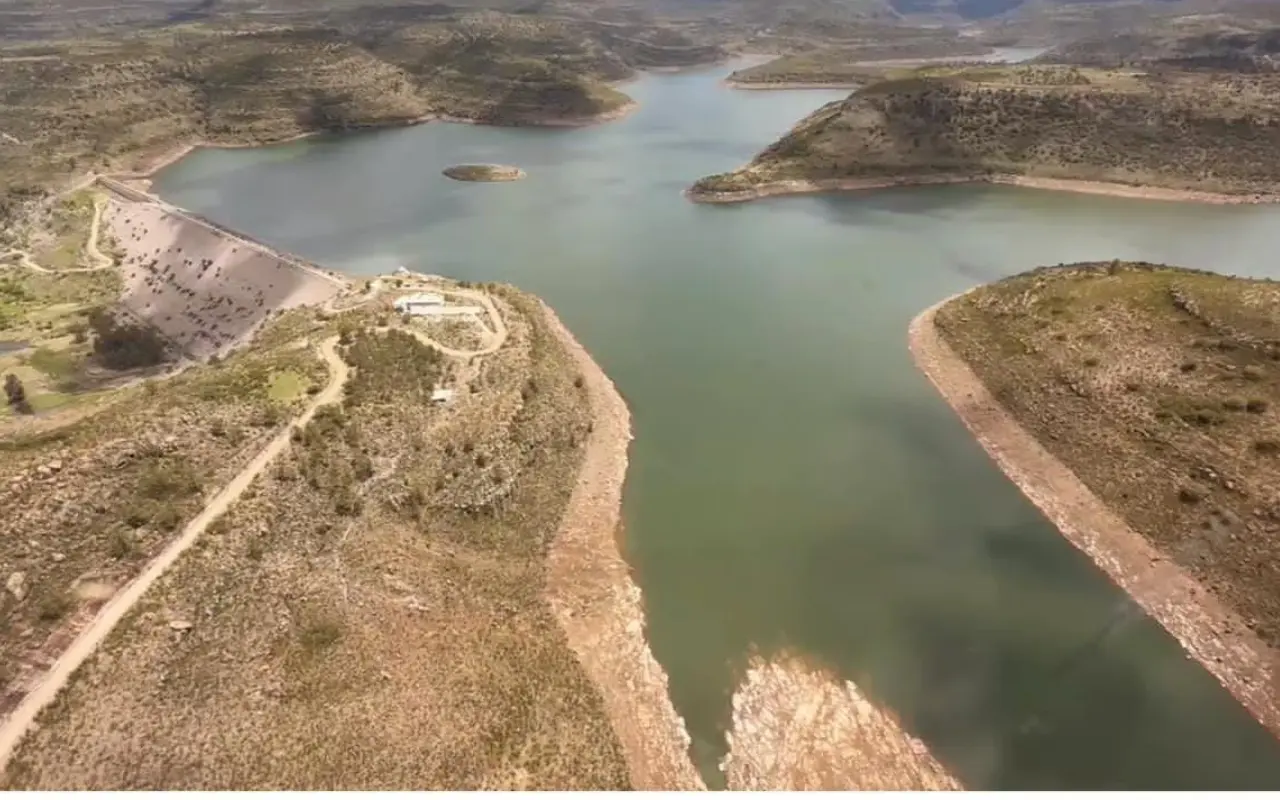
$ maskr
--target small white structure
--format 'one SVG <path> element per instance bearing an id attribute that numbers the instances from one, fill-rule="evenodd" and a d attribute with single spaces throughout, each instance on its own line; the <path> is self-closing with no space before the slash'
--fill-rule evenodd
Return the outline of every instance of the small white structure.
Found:
<path id="1" fill-rule="evenodd" d="M 445 304 L 443 295 L 432 293 L 422 293 L 399 298 L 394 302 L 394 306 L 398 312 L 418 316 L 436 313 Z"/>
<path id="2" fill-rule="evenodd" d="M 451 401 L 455 393 L 453 389 L 442 388 L 438 388 L 433 390 L 430 401 L 434 404 L 445 404 Z"/>

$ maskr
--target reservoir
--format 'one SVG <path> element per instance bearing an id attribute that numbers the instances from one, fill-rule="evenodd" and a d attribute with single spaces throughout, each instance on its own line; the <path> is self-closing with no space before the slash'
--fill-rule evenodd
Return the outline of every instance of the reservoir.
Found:
<path id="1" fill-rule="evenodd" d="M 921 310 L 954 292 L 1037 266 L 1082 260 L 1140 259 L 1280 278 L 1280 208 L 1174 205 L 1000 187 L 946 187 L 776 199 L 729 207 L 693 205 L 679 192 L 700 176 L 737 167 L 816 107 L 846 92 L 731 91 L 719 83 L 734 65 L 692 72 L 645 76 L 623 88 L 641 104 L 626 120 L 584 129 L 505 129 L 443 124 L 302 141 L 258 150 L 200 150 L 162 173 L 154 186 L 163 198 L 317 262 L 358 275 L 389 272 L 399 265 L 469 280 L 512 282 L 547 299 L 616 383 L 633 411 L 635 433 L 624 509 L 627 556 L 644 591 L 649 639 L 692 737 L 699 766 L 714 781 L 734 688 L 750 654 L 797 653 L 851 680 L 899 719 L 971 788 L 1156 789 L 1280 789 L 1280 744 L 1050 525 L 998 470 L 911 361 L 906 344 L 907 322 Z M 518 165 L 529 177 L 509 184 L 455 183 L 439 173 L 454 163 Z"/>

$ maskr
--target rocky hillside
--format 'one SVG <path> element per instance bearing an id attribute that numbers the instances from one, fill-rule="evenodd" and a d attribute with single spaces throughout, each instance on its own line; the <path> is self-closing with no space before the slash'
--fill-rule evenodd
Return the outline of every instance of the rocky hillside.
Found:
<path id="1" fill-rule="evenodd" d="M 1119 67 L 1129 65 L 1159 65 L 1179 68 L 1229 70 L 1247 72 L 1271 72 L 1280 68 L 1280 28 L 1269 27 L 1260 30 L 1228 29 L 1183 36 L 1152 33 L 1129 33 L 1106 37 L 1086 39 L 1056 48 L 1041 57 L 1039 61 L 1106 67 Z"/>
<path id="2" fill-rule="evenodd" d="M 607 85 L 642 67 L 710 62 L 724 55 L 718 47 L 696 45 L 676 32 L 479 11 L 421 24 L 345 23 L 341 27 L 226 29 L 204 26 L 169 27 L 127 40 L 73 42 L 0 52 L 0 210 L 56 179 L 89 170 L 132 168 L 138 160 L 182 143 L 203 140 L 232 143 L 278 140 L 306 132 L 406 122 L 430 114 L 457 116 L 498 124 L 530 124 L 584 121 L 621 109 L 629 99 Z"/>
<path id="3" fill-rule="evenodd" d="M 1182 72 L 1154 75 L 1060 67 L 984 67 L 923 70 L 873 85 L 818 110 L 739 171 L 702 179 L 694 186 L 694 197 L 750 192 L 773 182 L 1012 175 L 1115 182 L 1228 193 L 1275 192 L 1280 185 L 1279 83 L 1274 75 Z"/>

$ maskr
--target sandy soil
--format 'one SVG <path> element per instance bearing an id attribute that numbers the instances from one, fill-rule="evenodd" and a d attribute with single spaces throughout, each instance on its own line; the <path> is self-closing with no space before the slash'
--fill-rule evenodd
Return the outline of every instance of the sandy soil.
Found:
<path id="1" fill-rule="evenodd" d="M 601 691 L 607 712 L 625 752 L 634 788 L 641 790 L 692 790 L 705 788 L 687 753 L 691 741 L 669 698 L 666 674 L 653 657 L 645 639 L 641 593 L 620 553 L 615 535 L 620 525 L 621 492 L 627 466 L 627 451 L 631 436 L 629 409 L 610 380 L 548 307 L 548 321 L 582 371 L 594 415 L 594 424 L 576 486 L 550 554 L 548 600 L 586 672 Z"/>
<path id="2" fill-rule="evenodd" d="M 870 179 L 793 180 L 769 182 L 741 191 L 718 193 L 685 190 L 685 196 L 695 202 L 717 204 L 739 203 L 768 197 L 850 191 L 860 191 L 898 187 L 973 184 L 991 184 L 1140 199 L 1215 204 L 1256 204 L 1280 202 L 1280 195 L 1229 195 L 1216 193 L 1102 182 L 1043 178 L 1009 175 L 977 175 Z"/>
<path id="3" fill-rule="evenodd" d="M 252 461 L 212 498 L 199 515 L 184 527 L 181 534 L 152 561 L 142 573 L 103 605 L 92 620 L 58 657 L 40 681 L 0 724 L 0 774 L 4 770 L 15 749 L 42 710 L 54 701 L 73 673 L 87 660 L 153 584 L 190 548 L 209 526 L 235 503 L 256 478 L 290 444 L 293 424 L 283 428 Z M 330 369 L 330 377 L 326 386 L 294 421 L 294 425 L 305 427 L 320 406 L 338 401 L 349 373 L 346 363 L 337 355 L 335 337 L 320 344 L 320 352 Z"/>
<path id="4" fill-rule="evenodd" d="M 1274 655 L 1246 626 L 1244 621 L 1116 515 L 1006 411 L 941 336 L 934 323 L 934 315 L 948 300 L 929 308 L 912 321 L 907 338 L 914 360 L 998 465 L 1074 546 L 1086 553 L 1118 585 L 1179 641 L 1185 650 L 1221 682 L 1254 717 L 1280 737 L 1280 717 Z"/>
<path id="5" fill-rule="evenodd" d="M 928 751 L 923 743 L 906 732 L 892 715 L 874 706 L 852 682 L 843 682 L 814 670 L 792 657 L 771 662 L 755 659 L 733 698 L 733 728 L 729 736 L 730 754 L 722 763 L 731 790 L 820 790 L 899 791 L 958 790 L 963 788 Z"/>

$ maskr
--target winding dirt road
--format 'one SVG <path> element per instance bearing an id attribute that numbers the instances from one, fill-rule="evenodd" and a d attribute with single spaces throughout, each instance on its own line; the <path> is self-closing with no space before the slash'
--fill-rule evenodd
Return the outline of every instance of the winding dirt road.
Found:
<path id="1" fill-rule="evenodd" d="M 0 261 L 17 258 L 18 265 L 39 273 L 48 274 L 87 273 L 113 268 L 115 264 L 111 258 L 103 254 L 99 248 L 99 239 L 102 214 L 106 203 L 99 198 L 94 205 L 94 212 L 86 245 L 86 252 L 93 261 L 97 262 L 97 266 L 72 268 L 60 270 L 52 270 L 37 264 L 31 257 L 29 251 L 16 249 L 0 254 Z"/>
<path id="2" fill-rule="evenodd" d="M 214 496 L 200 513 L 184 527 L 180 536 L 149 564 L 146 570 L 108 601 L 93 621 L 57 659 L 36 688 L 26 695 L 9 717 L 0 724 L 0 773 L 5 769 L 17 746 L 40 712 L 54 700 L 73 674 L 95 651 L 156 580 L 162 576 L 214 521 L 229 509 L 252 483 L 289 445 L 293 427 L 306 425 L 320 407 L 337 401 L 349 376 L 348 366 L 336 352 L 337 336 L 321 342 L 318 349 L 330 370 L 329 382 L 292 423 L 281 430 L 253 459 L 248 465 Z"/>

